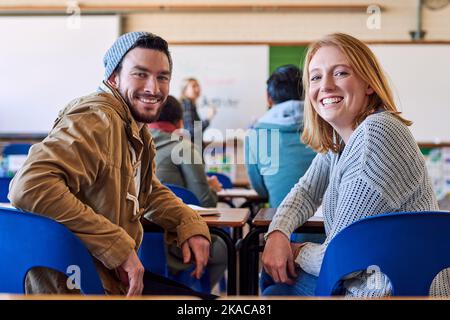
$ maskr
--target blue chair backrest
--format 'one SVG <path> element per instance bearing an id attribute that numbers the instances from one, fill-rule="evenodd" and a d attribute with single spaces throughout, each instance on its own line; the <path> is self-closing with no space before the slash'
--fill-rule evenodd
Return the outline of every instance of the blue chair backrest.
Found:
<path id="1" fill-rule="evenodd" d="M 5 202 L 3 203 L 9 202 L 9 199 L 7 197 L 9 190 L 9 185 L 12 178 L 8 177 L 0 177 L 0 202 Z"/>
<path id="2" fill-rule="evenodd" d="M 14 155 L 27 155 L 32 144 L 26 143 L 12 143 L 14 144 L 9 144 L 4 147 L 3 152 L 3 156 Z"/>
<path id="3" fill-rule="evenodd" d="M 85 294 L 104 294 L 104 290 L 90 254 L 83 244 L 71 231 L 61 224 L 51 219 L 33 214 L 7 208 L 0 208 L 0 292 L 22 294 L 24 293 L 24 283 L 27 272 L 34 267 L 47 267 L 61 272 L 70 276 L 74 273 L 69 267 L 78 265 L 80 272 L 80 283 L 81 291 Z"/>
<path id="4" fill-rule="evenodd" d="M 174 280 L 184 284 L 198 291 L 207 292 L 211 292 L 211 287 L 209 279 L 209 274 L 206 270 L 200 279 L 198 280 L 190 276 L 193 268 L 180 272 L 176 275 L 172 276 L 168 273 L 166 255 L 164 250 L 165 246 L 163 236 L 163 234 L 159 232 L 145 232 L 142 243 L 138 255 L 145 269 L 147 270 L 161 275 L 170 277 Z M 170 184 L 165 184 L 169 189 L 185 203 L 200 206 L 200 202 L 196 196 L 192 192 L 185 188 Z"/>
<path id="5" fill-rule="evenodd" d="M 218 180 L 222 185 L 222 188 L 225 189 L 229 189 L 233 188 L 233 184 L 231 180 L 227 175 L 220 173 L 211 172 L 207 172 L 207 175 L 210 176 L 216 176 Z"/>
<path id="6" fill-rule="evenodd" d="M 165 247 L 163 235 L 161 232 L 145 232 L 141 246 L 138 255 L 145 269 L 146 270 L 170 278 L 187 286 L 195 290 L 210 293 L 211 291 L 211 286 L 209 278 L 209 273 L 207 269 L 199 280 L 196 279 L 190 275 L 194 268 L 190 268 L 184 271 L 179 272 L 175 275 L 170 275 L 167 266 L 167 261 L 165 251 Z"/>
<path id="7" fill-rule="evenodd" d="M 366 218 L 358 221 L 345 228 L 332 239 L 326 250 L 316 288 L 316 296 L 330 296 L 342 277 L 353 272 L 363 270 L 378 270 L 385 274 L 391 282 L 393 289 L 392 294 L 398 296 L 427 296 L 433 279 L 442 270 L 450 266 L 450 212 L 439 211 L 441 212 L 411 212 L 382 214 Z"/>
<path id="8" fill-rule="evenodd" d="M 165 251 L 165 245 L 164 240 L 163 233 L 159 232 L 145 232 L 143 238 L 142 243 L 138 252 L 138 255 L 145 269 L 145 270 L 153 272 L 166 277 L 168 276 L 167 263 Z"/>
<path id="9" fill-rule="evenodd" d="M 182 199 L 182 201 L 186 204 L 190 204 L 198 206 L 200 206 L 200 202 L 193 192 L 183 187 L 174 185 L 172 184 L 163 184 L 167 187 L 177 196 Z"/>

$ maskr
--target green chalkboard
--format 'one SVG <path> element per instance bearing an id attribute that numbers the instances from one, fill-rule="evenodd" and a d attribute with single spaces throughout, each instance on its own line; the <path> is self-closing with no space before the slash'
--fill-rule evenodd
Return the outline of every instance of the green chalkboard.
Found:
<path id="1" fill-rule="evenodd" d="M 306 54 L 307 48 L 306 46 L 271 46 L 269 49 L 269 75 L 278 67 L 282 65 L 289 64 L 293 64 L 303 68 L 304 62 L 304 58 Z"/>

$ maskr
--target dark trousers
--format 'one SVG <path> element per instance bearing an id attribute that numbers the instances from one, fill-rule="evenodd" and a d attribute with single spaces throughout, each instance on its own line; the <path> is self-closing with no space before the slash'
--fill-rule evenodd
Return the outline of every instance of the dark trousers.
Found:
<path id="1" fill-rule="evenodd" d="M 165 277 L 159 275 L 151 272 L 146 271 L 144 275 L 144 284 L 143 295 L 171 295 L 175 296 L 179 295 L 184 296 L 194 296 L 209 300 L 215 299 L 218 297 L 212 294 L 200 292 L 195 291 L 188 287 L 182 284 Z"/>

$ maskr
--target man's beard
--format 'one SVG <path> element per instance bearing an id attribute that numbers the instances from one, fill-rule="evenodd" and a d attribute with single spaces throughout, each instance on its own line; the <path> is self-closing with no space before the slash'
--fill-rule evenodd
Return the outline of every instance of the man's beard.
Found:
<path id="1" fill-rule="evenodd" d="M 162 102 L 158 109 L 156 114 L 154 115 L 149 115 L 143 114 L 139 112 L 137 107 L 135 107 L 128 97 L 120 91 L 119 87 L 119 92 L 122 97 L 125 101 L 128 106 L 131 113 L 133 117 L 137 122 L 144 123 L 150 123 L 155 121 L 159 118 L 162 108 L 162 104 L 165 102 Z"/>
<path id="2" fill-rule="evenodd" d="M 144 123 L 150 123 L 156 121 L 159 117 L 162 109 L 161 105 L 158 109 L 156 114 L 154 115 L 147 115 L 139 113 L 137 109 L 128 101 L 126 101 L 129 107 L 131 113 L 133 117 L 137 122 Z"/>

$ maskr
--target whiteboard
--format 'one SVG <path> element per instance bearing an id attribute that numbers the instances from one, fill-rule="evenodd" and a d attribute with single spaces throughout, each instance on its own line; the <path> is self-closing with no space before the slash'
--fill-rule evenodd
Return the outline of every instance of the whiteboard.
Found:
<path id="1" fill-rule="evenodd" d="M 104 72 L 102 59 L 106 51 L 118 37 L 120 23 L 118 16 L 81 16 L 78 25 L 65 16 L 37 17 L 0 17 L 0 30 L 2 30 L 2 47 L 0 54 L 0 134 L 12 134 L 21 133 L 44 134 L 48 133 L 59 111 L 70 101 L 75 98 L 95 91 L 103 77 Z"/>
<path id="2" fill-rule="evenodd" d="M 390 79 L 392 87 L 398 108 L 402 111 L 405 118 L 414 122 L 410 128 L 415 138 L 419 142 L 441 143 L 450 141 L 450 44 L 408 45 L 370 45 Z"/>
<path id="3" fill-rule="evenodd" d="M 225 140 L 227 136 L 226 129 L 246 129 L 267 111 L 266 92 L 266 81 L 268 77 L 269 55 L 269 47 L 265 45 L 235 45 L 231 46 L 217 45 L 171 45 L 170 49 L 173 60 L 173 73 L 170 90 L 171 94 L 179 99 L 181 92 L 181 83 L 184 78 L 193 77 L 199 80 L 201 88 L 201 96 L 198 101 L 198 110 L 201 117 L 205 115 L 205 110 L 210 106 L 215 106 L 217 113 L 209 127 L 204 133 L 204 140 L 220 140 L 221 135 Z"/>

